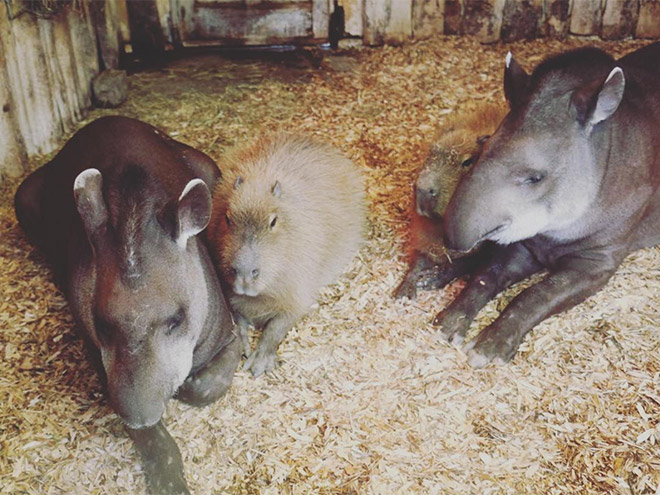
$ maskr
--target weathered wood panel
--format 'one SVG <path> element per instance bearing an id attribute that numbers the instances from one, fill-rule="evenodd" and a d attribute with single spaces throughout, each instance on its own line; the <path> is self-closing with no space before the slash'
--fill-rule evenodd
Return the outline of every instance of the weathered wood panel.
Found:
<path id="1" fill-rule="evenodd" d="M 96 35 L 88 2 L 81 1 L 73 8 L 65 8 L 51 18 L 39 18 L 26 13 L 10 19 L 7 3 L 0 5 L 0 175 L 21 173 L 27 155 L 51 152 L 58 146 L 63 135 L 71 130 L 76 122 L 83 118 L 87 108 L 91 105 L 90 82 L 99 69 Z"/>
<path id="2" fill-rule="evenodd" d="M 570 16 L 570 0 L 545 0 L 544 9 L 546 15 L 543 32 L 546 35 L 553 37 L 563 37 L 567 35 Z"/>
<path id="3" fill-rule="evenodd" d="M 601 5 L 601 0 L 581 0 L 579 1 L 574 1 L 571 14 L 570 29 L 571 34 L 580 35 L 594 35 L 599 33 L 600 29 L 600 23 L 602 15 Z"/>
<path id="4" fill-rule="evenodd" d="M 368 45 L 376 45 L 384 43 L 398 44 L 410 40 L 412 36 L 412 0 L 365 0 L 364 9 L 364 42 Z"/>
<path id="5" fill-rule="evenodd" d="M 497 41 L 500 37 L 505 0 L 464 0 L 464 16 L 462 30 L 464 34 L 472 35 L 476 36 L 479 40 L 485 43 L 491 43 Z"/>
<path id="6" fill-rule="evenodd" d="M 540 35 L 540 29 L 543 19 L 543 0 L 507 0 L 504 8 L 501 32 L 501 40 L 508 42 L 524 39 L 534 39 Z"/>
<path id="7" fill-rule="evenodd" d="M 339 3 L 344 7 L 345 13 L 345 31 L 348 36 L 363 36 L 364 33 L 363 28 L 363 22 L 364 0 L 344 0 Z"/>
<path id="8" fill-rule="evenodd" d="M 438 34 L 444 33 L 444 9 L 445 3 L 441 0 L 413 0 L 413 17 L 412 34 L 415 39 L 423 39 Z"/>
<path id="9" fill-rule="evenodd" d="M 639 38 L 651 38 L 653 39 L 660 38 L 660 0 L 640 0 L 640 4 L 639 17 L 635 34 Z"/>
<path id="10" fill-rule="evenodd" d="M 639 9 L 639 0 L 607 0 L 603 14 L 601 29 L 601 37 L 608 40 L 615 39 L 624 39 L 633 35 L 635 28 L 635 23 Z"/>

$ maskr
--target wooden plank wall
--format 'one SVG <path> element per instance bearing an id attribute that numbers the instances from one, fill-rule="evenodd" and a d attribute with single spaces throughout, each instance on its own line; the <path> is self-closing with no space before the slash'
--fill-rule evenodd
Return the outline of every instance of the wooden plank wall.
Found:
<path id="1" fill-rule="evenodd" d="M 91 103 L 91 79 L 103 68 L 115 68 L 118 63 L 119 46 L 115 2 L 80 0 L 49 18 L 39 17 L 20 10 L 21 6 L 18 2 L 0 2 L 0 180 L 6 176 L 16 176 L 24 173 L 27 158 L 32 155 L 50 152 L 60 145 L 62 137 L 84 116 Z"/>
<path id="2" fill-rule="evenodd" d="M 629 38 L 660 39 L 660 0 L 339 0 L 346 10 L 346 30 L 349 35 L 363 38 L 365 44 L 374 45 L 385 43 L 397 44 L 408 40 L 424 38 L 436 34 L 474 35 L 484 43 L 530 39 L 541 36 L 594 36 L 606 39 L 625 39 Z"/>

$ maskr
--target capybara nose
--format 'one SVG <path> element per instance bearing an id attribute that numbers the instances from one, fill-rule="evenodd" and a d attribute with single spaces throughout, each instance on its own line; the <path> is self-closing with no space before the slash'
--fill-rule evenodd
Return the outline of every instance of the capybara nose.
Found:
<path id="1" fill-rule="evenodd" d="M 252 278 L 254 279 L 258 278 L 258 277 L 260 273 L 260 269 L 258 268 L 254 268 L 251 272 Z"/>
<path id="2" fill-rule="evenodd" d="M 437 204 L 438 193 L 436 189 L 432 188 L 416 188 L 416 210 L 419 215 L 428 217 L 430 218 L 434 216 L 434 210 Z"/>

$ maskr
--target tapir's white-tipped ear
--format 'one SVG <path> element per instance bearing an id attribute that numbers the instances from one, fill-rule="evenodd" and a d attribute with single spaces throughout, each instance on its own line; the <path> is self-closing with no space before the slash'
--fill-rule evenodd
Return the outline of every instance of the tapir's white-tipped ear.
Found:
<path id="1" fill-rule="evenodd" d="M 594 125 L 610 117 L 618 108 L 622 100 L 625 88 L 625 77 L 623 71 L 620 67 L 615 67 L 608 75 L 599 94 L 595 109 L 591 118 L 591 124 Z"/>
<path id="2" fill-rule="evenodd" d="M 108 214 L 102 190 L 103 185 L 103 181 L 101 173 L 98 169 L 92 168 L 85 170 L 78 175 L 74 181 L 73 188 L 74 202 L 81 218 L 86 232 L 90 241 L 94 242 L 94 237 L 100 228 L 108 219 Z"/>
<path id="3" fill-rule="evenodd" d="M 516 107 L 526 96 L 528 86 L 529 76 L 513 57 L 512 53 L 509 51 L 505 59 L 504 88 L 505 97 L 511 108 Z"/>
<path id="4" fill-rule="evenodd" d="M 205 182 L 200 179 L 193 179 L 187 183 L 179 198 L 177 208 L 177 223 L 176 242 L 184 250 L 189 238 L 201 232 L 208 224 L 210 219 L 212 206 L 212 201 L 210 192 Z"/>
<path id="5" fill-rule="evenodd" d="M 622 100 L 625 88 L 625 77 L 623 71 L 620 67 L 615 67 L 608 75 L 604 82 L 601 78 L 597 79 L 574 91 L 571 97 L 571 102 L 575 110 L 575 116 L 578 122 L 585 128 L 587 133 L 591 132 L 593 126 L 607 119 L 613 115 L 618 108 Z"/>

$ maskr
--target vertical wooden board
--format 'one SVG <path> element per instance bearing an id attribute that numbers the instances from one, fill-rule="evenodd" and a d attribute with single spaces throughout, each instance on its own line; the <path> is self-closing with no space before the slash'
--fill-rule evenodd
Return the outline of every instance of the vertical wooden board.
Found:
<path id="1" fill-rule="evenodd" d="M 28 154 L 44 153 L 50 151 L 56 144 L 55 116 L 48 86 L 48 76 L 44 56 L 41 50 L 39 35 L 37 24 L 31 16 L 21 16 L 11 21 L 11 40 L 7 54 L 7 72 L 9 84 L 17 103 L 16 120 Z"/>
<path id="2" fill-rule="evenodd" d="M 600 27 L 602 14 L 601 5 L 601 0 L 582 0 L 578 1 L 574 1 L 571 14 L 570 27 L 570 33 L 577 35 L 594 35 L 600 33 Z"/>
<path id="3" fill-rule="evenodd" d="M 89 11 L 85 9 L 75 10 L 70 8 L 67 12 L 67 16 L 69 36 L 69 47 L 70 57 L 72 57 L 79 90 L 77 94 L 79 109 L 88 109 L 91 105 L 91 86 L 90 81 L 99 71 L 99 62 L 97 54 L 95 36 Z"/>
<path id="4" fill-rule="evenodd" d="M 103 68 L 108 69 L 117 68 L 119 63 L 119 25 L 117 7 L 117 3 L 109 0 L 98 0 L 90 3 L 90 14 L 93 24 L 98 44 L 100 58 L 103 64 Z"/>
<path id="5" fill-rule="evenodd" d="M 345 31 L 348 36 L 363 36 L 364 33 L 363 28 L 363 20 L 364 0 L 340 0 L 340 5 L 344 6 L 345 14 Z"/>
<path id="6" fill-rule="evenodd" d="M 464 3 L 463 0 L 444 0 L 444 34 L 455 35 L 462 33 L 462 23 L 464 7 Z"/>
<path id="7" fill-rule="evenodd" d="M 313 0 L 312 5 L 312 29 L 313 37 L 319 39 L 327 39 L 329 30 L 329 0 Z"/>
<path id="8" fill-rule="evenodd" d="M 623 39 L 627 38 L 633 35 L 639 11 L 639 0 L 606 0 L 605 8 L 603 14 L 601 30 L 601 38 L 608 40 Z"/>
<path id="9" fill-rule="evenodd" d="M 393 44 L 401 44 L 411 39 L 412 35 L 412 0 L 390 0 L 390 8 L 389 17 L 385 27 L 385 42 Z"/>
<path id="10" fill-rule="evenodd" d="M 16 176 L 24 172 L 27 161 L 25 148 L 18 130 L 18 124 L 15 116 L 17 109 L 17 103 L 10 90 L 9 77 L 6 70 L 8 47 L 10 36 L 9 20 L 0 8 L 0 178 L 5 175 Z"/>
<path id="11" fill-rule="evenodd" d="M 543 0 L 506 0 L 503 15 L 501 34 L 501 39 L 506 42 L 510 42 L 523 39 L 533 39 L 539 36 L 543 18 Z"/>
<path id="12" fill-rule="evenodd" d="M 413 22 L 412 29 L 414 39 L 420 39 L 427 38 L 436 34 L 442 34 L 444 31 L 444 9 L 445 3 L 441 0 L 413 0 Z"/>
<path id="13" fill-rule="evenodd" d="M 385 25 L 389 19 L 389 12 L 391 8 L 390 0 L 364 0 L 364 36 L 363 40 L 366 45 L 372 46 L 382 44 L 384 40 Z"/>
<path id="14" fill-rule="evenodd" d="M 502 24 L 502 18 L 505 2 L 505 0 L 465 0 L 464 9 L 464 16 L 462 30 L 463 34 L 474 35 L 483 43 L 490 43 L 499 41 Z"/>
<path id="15" fill-rule="evenodd" d="M 636 38 L 645 38 L 656 39 L 660 38 L 660 0 L 640 0 L 640 7 L 638 21 L 635 33 Z"/>
<path id="16" fill-rule="evenodd" d="M 570 10 L 570 0 L 544 0 L 545 21 L 542 30 L 544 34 L 553 37 L 563 37 L 567 35 Z"/>

